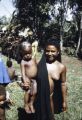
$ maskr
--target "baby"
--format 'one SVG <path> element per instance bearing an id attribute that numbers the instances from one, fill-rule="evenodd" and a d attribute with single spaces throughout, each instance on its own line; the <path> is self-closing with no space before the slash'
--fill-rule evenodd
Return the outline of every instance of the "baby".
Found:
<path id="1" fill-rule="evenodd" d="M 35 113 L 34 104 L 35 98 L 37 91 L 37 83 L 35 79 L 36 79 L 37 71 L 37 64 L 35 58 L 32 58 L 32 48 L 31 44 L 27 42 L 23 42 L 22 44 L 21 42 L 21 55 L 22 59 L 20 64 L 22 77 L 22 81 L 21 85 L 25 91 L 24 102 L 25 107 L 25 111 L 28 113 Z"/>
<path id="2" fill-rule="evenodd" d="M 16 72 L 14 68 L 11 60 L 7 60 L 6 64 L 8 73 L 11 81 L 17 80 L 17 77 Z"/>

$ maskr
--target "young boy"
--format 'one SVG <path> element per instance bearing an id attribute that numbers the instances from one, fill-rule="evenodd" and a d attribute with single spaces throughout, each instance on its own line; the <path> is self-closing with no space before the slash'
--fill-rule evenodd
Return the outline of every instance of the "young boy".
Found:
<path id="1" fill-rule="evenodd" d="M 17 76 L 14 68 L 12 65 L 12 61 L 11 60 L 7 60 L 6 64 L 8 73 L 11 81 L 15 79 L 17 80 Z"/>
<path id="2" fill-rule="evenodd" d="M 28 113 L 35 113 L 34 104 L 33 106 L 35 98 L 37 91 L 37 84 L 35 79 L 37 74 L 37 66 L 36 61 L 33 57 L 32 59 L 32 48 L 31 44 L 27 42 L 23 42 L 21 45 L 21 55 L 22 59 L 20 64 L 22 76 L 23 83 L 22 81 L 21 85 L 25 91 L 24 101 L 25 107 L 25 111 Z"/>

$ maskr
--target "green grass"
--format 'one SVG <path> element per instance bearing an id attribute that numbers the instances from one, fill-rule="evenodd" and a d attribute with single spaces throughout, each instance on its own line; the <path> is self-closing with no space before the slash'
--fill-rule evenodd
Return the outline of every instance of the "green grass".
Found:
<path id="1" fill-rule="evenodd" d="M 67 98 L 68 109 L 67 112 L 59 114 L 56 114 L 55 117 L 56 120 L 82 120 L 82 62 L 75 58 L 74 57 L 62 56 L 63 62 L 66 65 L 67 69 L 67 85 L 68 89 Z M 10 108 L 9 111 L 7 108 L 6 111 L 6 116 L 7 120 L 18 120 L 18 113 L 17 108 L 22 107 L 23 107 L 23 101 L 24 93 L 20 87 L 18 86 L 16 82 L 13 83 L 7 86 L 7 88 L 10 93 L 10 96 L 14 103 Z M 20 67 L 14 60 L 13 62 L 15 69 L 16 67 L 17 72 L 21 73 L 20 72 Z M 4 58 L 4 63 L 6 60 L 6 58 Z"/>

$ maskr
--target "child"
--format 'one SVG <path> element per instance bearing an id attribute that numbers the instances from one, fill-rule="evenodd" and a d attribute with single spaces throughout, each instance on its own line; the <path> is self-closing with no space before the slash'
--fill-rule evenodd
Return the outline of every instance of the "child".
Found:
<path id="1" fill-rule="evenodd" d="M 32 59 L 32 48 L 31 44 L 27 42 L 23 42 L 21 45 L 21 56 L 22 58 L 20 66 L 21 67 L 22 79 L 23 81 L 21 85 L 25 91 L 24 101 L 25 107 L 25 111 L 28 113 L 35 113 L 35 110 L 33 105 L 34 103 L 35 98 L 37 91 L 37 84 L 35 79 L 37 74 L 37 66 L 36 61 L 33 57 Z"/>
<path id="2" fill-rule="evenodd" d="M 8 73 L 10 78 L 10 80 L 15 80 L 13 79 L 17 80 L 17 76 L 14 68 L 12 65 L 12 61 L 11 60 L 7 60 L 6 64 Z"/>
<path id="3" fill-rule="evenodd" d="M 0 120 L 5 120 L 5 111 L 6 107 L 10 107 L 7 105 L 11 105 L 12 103 L 11 99 L 10 98 L 8 90 L 7 92 L 4 86 L 0 84 Z"/>

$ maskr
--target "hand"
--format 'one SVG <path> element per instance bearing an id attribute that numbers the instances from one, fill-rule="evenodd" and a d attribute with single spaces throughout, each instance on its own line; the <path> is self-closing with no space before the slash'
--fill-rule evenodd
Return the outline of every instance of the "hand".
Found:
<path id="1" fill-rule="evenodd" d="M 0 105 L 3 105 L 5 101 L 0 101 Z"/>
<path id="2" fill-rule="evenodd" d="M 62 107 L 63 107 L 62 110 L 64 112 L 66 112 L 67 108 L 67 106 L 66 102 L 63 102 Z"/>
<path id="3" fill-rule="evenodd" d="M 24 85 L 26 88 L 30 88 L 30 83 L 31 85 L 30 81 L 26 81 L 25 80 Z"/>

